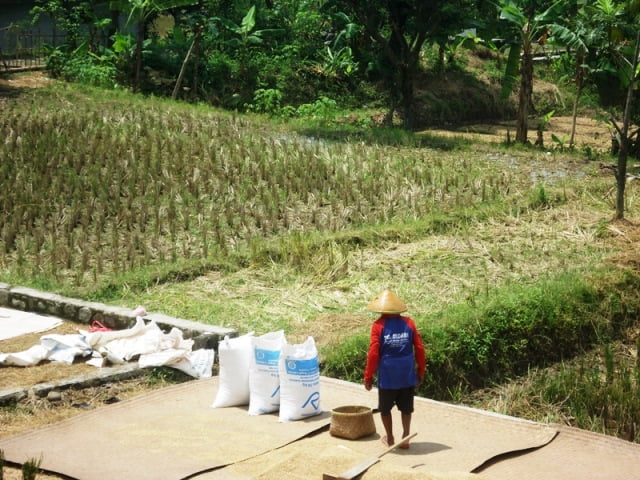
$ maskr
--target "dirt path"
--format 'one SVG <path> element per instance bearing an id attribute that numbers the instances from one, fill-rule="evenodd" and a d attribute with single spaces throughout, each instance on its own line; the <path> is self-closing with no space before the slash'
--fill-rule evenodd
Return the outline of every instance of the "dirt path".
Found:
<path id="1" fill-rule="evenodd" d="M 514 142 L 516 129 L 516 121 L 504 121 L 488 124 L 473 124 L 447 129 L 432 128 L 423 132 L 427 133 L 451 137 L 460 136 L 468 139 L 496 143 L 505 143 L 509 139 Z M 584 151 L 590 149 L 595 153 L 606 153 L 610 151 L 612 139 L 610 126 L 603 122 L 587 116 L 581 116 L 576 119 L 575 145 L 577 149 Z M 548 149 L 568 148 L 573 120 L 571 116 L 558 116 L 551 118 L 543 133 L 543 146 Z M 533 120 L 530 124 L 528 138 L 531 143 L 535 143 L 537 136 L 537 125 Z"/>

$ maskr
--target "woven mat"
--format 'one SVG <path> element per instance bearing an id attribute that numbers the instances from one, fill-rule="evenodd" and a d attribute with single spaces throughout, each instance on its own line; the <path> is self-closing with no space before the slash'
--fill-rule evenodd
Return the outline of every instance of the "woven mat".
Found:
<path id="1" fill-rule="evenodd" d="M 218 376 L 164 388 L 136 398 L 100 408 L 47 427 L 0 440 L 0 449 L 4 451 L 6 460 L 21 463 L 33 458 L 42 458 L 41 469 L 84 480 L 120 480 L 125 479 L 148 480 L 177 480 L 201 471 L 239 461 L 265 452 L 293 441 L 329 424 L 331 415 L 327 413 L 302 421 L 279 423 L 277 414 L 249 416 L 246 408 L 233 408 L 213 409 L 211 405 L 217 391 Z"/>
<path id="2" fill-rule="evenodd" d="M 396 450 L 389 453 L 363 476 L 363 480 L 389 479 L 389 470 L 394 472 L 393 479 L 429 479 L 472 478 L 470 473 L 493 458 L 512 452 L 538 448 L 551 442 L 557 433 L 557 428 L 509 417 L 416 397 L 411 431 L 419 433 L 412 441 L 410 450 Z M 323 473 L 337 474 L 361 461 L 381 453 L 384 449 L 380 441 L 383 430 L 379 415 L 374 415 L 377 433 L 366 438 L 351 440 L 332 437 L 326 432 L 303 439 L 267 455 L 256 457 L 219 470 L 196 476 L 196 480 L 251 480 L 321 478 Z M 345 405 L 363 405 L 375 408 L 377 404 L 376 390 L 368 392 L 360 385 L 327 378 L 322 378 L 322 408 L 329 409 Z M 400 414 L 394 409 L 392 413 L 395 424 L 396 440 L 400 434 Z"/>
<path id="3" fill-rule="evenodd" d="M 481 474 L 496 480 L 510 480 L 515 478 L 522 480 L 640 480 L 640 444 L 629 442 L 612 437 L 572 428 L 559 426 L 559 434 L 549 446 L 530 452 L 525 455 L 509 456 L 490 462 L 480 470 Z"/>
<path id="4" fill-rule="evenodd" d="M 218 470 L 193 477 L 194 480 L 321 480 L 323 472 L 335 475 L 356 465 L 370 457 L 354 451 L 345 443 L 338 443 L 327 434 L 323 433 L 302 439 L 277 450 Z M 380 461 L 369 468 L 358 480 L 487 480 L 491 478 L 467 472 L 446 471 L 442 472 L 433 471 L 429 472 L 420 471 L 394 462 L 396 456 L 409 454 L 403 451 L 399 453 L 390 453 L 382 457 Z"/>
<path id="5" fill-rule="evenodd" d="M 277 414 L 249 416 L 245 408 L 214 409 L 210 407 L 216 393 L 218 378 L 214 377 L 165 388 L 128 401 L 100 408 L 54 425 L 1 440 L 0 445 L 8 461 L 20 463 L 33 458 L 42 458 L 41 468 L 83 480 L 119 480 L 123 478 L 173 480 L 194 476 L 198 478 L 254 478 L 250 476 L 235 477 L 229 466 L 212 472 L 216 468 L 257 458 L 319 430 L 318 438 L 324 438 L 325 454 L 334 447 L 347 448 L 351 457 L 364 458 L 381 453 L 380 434 L 383 430 L 378 415 L 374 415 L 378 433 L 355 441 L 331 437 L 328 432 L 331 408 L 345 405 L 377 406 L 376 391 L 367 392 L 361 385 L 325 378 L 321 378 L 321 401 L 325 414 L 302 421 L 279 424 Z M 557 433 L 557 428 L 418 398 L 411 430 L 418 432 L 409 450 L 397 450 L 383 457 L 385 461 L 417 472 L 471 472 L 495 457 L 510 452 L 539 447 L 550 442 Z M 317 458 L 318 450 L 312 445 L 306 456 Z M 325 461 L 321 462 L 325 469 L 334 469 L 338 464 Z M 397 431 L 399 436 L 399 413 L 393 410 Z"/>
<path id="6" fill-rule="evenodd" d="M 540 447 L 550 442 L 558 432 L 556 428 L 536 423 L 422 398 L 416 398 L 411 430 L 419 434 L 412 440 L 410 451 L 397 450 L 384 458 L 396 463 L 425 471 L 456 471 L 471 472 L 492 458 L 505 453 Z M 377 391 L 367 392 L 363 386 L 331 379 L 325 379 L 325 388 L 322 392 L 323 400 L 334 406 L 349 404 L 363 405 L 377 407 Z M 384 431 L 379 415 L 374 415 L 377 431 L 376 435 L 355 441 L 341 442 L 354 451 L 371 456 L 380 453 L 381 448 L 380 437 Z M 396 409 L 392 411 L 396 441 L 400 439 L 400 414 Z"/>

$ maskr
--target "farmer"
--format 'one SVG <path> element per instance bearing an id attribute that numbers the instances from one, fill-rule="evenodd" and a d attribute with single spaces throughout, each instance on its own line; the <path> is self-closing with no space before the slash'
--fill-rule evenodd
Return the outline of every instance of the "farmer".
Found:
<path id="1" fill-rule="evenodd" d="M 415 387 L 423 381 L 426 365 L 425 349 L 413 319 L 399 314 L 408 310 L 403 301 L 390 290 L 385 289 L 373 299 L 366 309 L 382 314 L 372 325 L 366 368 L 364 376 L 364 385 L 367 391 L 372 389 L 374 375 L 377 375 L 378 393 L 378 406 L 386 435 L 381 440 L 387 447 L 395 444 L 391 411 L 395 404 L 401 413 L 402 439 L 410 435 L 410 427 L 414 405 Z M 409 448 L 409 443 L 405 442 L 399 448 Z"/>

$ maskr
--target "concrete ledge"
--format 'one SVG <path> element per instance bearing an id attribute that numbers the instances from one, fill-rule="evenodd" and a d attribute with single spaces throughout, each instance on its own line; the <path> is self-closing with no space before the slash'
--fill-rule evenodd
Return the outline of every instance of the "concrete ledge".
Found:
<path id="1" fill-rule="evenodd" d="M 22 387 L 0 390 L 0 405 L 5 405 L 18 402 L 26 398 L 41 397 L 45 397 L 51 391 L 59 391 L 72 388 L 80 389 L 97 386 L 109 382 L 123 380 L 141 376 L 145 374 L 145 370 L 138 367 L 136 362 L 131 364 L 119 365 L 111 367 L 96 368 L 94 372 L 64 379 L 56 382 L 42 383 L 26 387 Z"/>
<path id="2" fill-rule="evenodd" d="M 110 306 L 96 302 L 88 302 L 30 288 L 13 286 L 0 282 L 0 306 L 25 311 L 54 316 L 78 323 L 89 325 L 95 320 L 111 328 L 118 330 L 132 327 L 137 320 L 132 310 L 120 307 Z M 84 388 L 122 379 L 143 375 L 145 370 L 138 368 L 137 363 L 97 369 L 95 373 L 65 379 L 55 383 L 44 383 L 26 388 L 0 390 L 0 405 L 22 400 L 28 396 L 46 396 L 50 391 L 71 388 Z M 153 321 L 162 329 L 168 331 L 174 328 L 181 329 L 184 337 L 194 341 L 193 349 L 217 349 L 219 342 L 225 336 L 236 337 L 239 333 L 234 329 L 205 324 L 189 320 L 172 317 L 159 313 L 151 313 L 142 317 L 146 320 Z"/>
<path id="3" fill-rule="evenodd" d="M 89 325 L 96 320 L 108 327 L 118 330 L 132 327 L 135 323 L 136 317 L 132 310 L 121 307 L 111 306 L 96 302 L 88 302 L 30 288 L 15 286 L 0 282 L 0 306 L 47 315 L 51 315 L 79 323 Z M 205 324 L 189 320 L 172 317 L 159 313 L 151 313 L 144 316 L 144 320 L 154 320 L 160 328 L 168 330 L 175 327 L 181 330 L 185 338 L 194 339 L 194 349 L 207 348 L 217 349 L 219 341 L 227 335 L 233 337 L 239 335 L 235 329 Z"/>

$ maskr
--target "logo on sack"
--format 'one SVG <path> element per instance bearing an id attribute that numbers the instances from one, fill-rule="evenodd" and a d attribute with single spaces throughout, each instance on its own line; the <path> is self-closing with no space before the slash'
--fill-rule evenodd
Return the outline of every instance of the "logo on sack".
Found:
<path id="1" fill-rule="evenodd" d="M 315 409 L 313 410 L 318 410 L 320 407 L 320 393 L 316 391 L 311 394 L 304 403 L 303 402 L 302 408 L 306 408 L 309 404 Z"/>
<path id="2" fill-rule="evenodd" d="M 306 376 L 314 376 L 319 375 L 319 364 L 318 357 L 314 357 L 313 359 L 300 360 L 292 359 L 287 360 L 285 365 L 286 367 L 286 373 L 293 375 Z"/>

